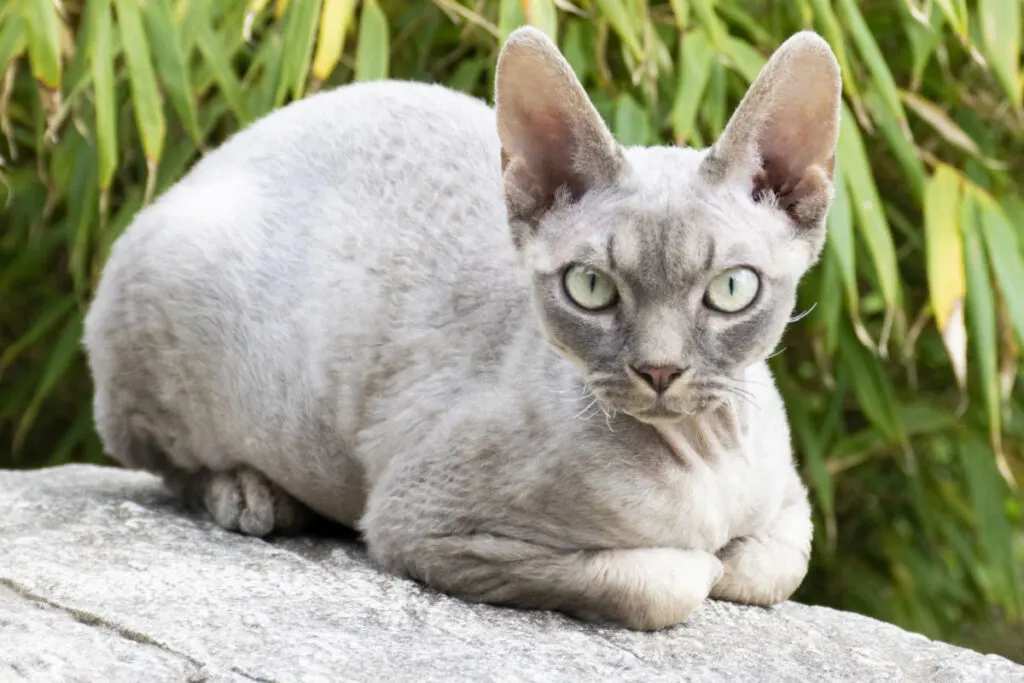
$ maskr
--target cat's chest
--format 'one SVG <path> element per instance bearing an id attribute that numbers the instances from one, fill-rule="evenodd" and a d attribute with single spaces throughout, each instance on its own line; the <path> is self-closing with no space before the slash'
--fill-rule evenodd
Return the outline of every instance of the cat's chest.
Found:
<path id="1" fill-rule="evenodd" d="M 710 454 L 693 452 L 682 455 L 663 441 L 651 439 L 644 452 L 633 452 L 629 458 L 623 454 L 616 459 L 617 465 L 605 480 L 607 523 L 603 530 L 607 540 L 618 543 L 696 548 L 714 552 L 733 538 L 753 533 L 776 514 L 782 497 L 782 487 L 774 482 L 777 478 L 770 463 L 746 446 Z"/>

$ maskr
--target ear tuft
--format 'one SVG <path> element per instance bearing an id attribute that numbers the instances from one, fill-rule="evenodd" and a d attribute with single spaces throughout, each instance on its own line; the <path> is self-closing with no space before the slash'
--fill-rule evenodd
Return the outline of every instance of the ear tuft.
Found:
<path id="1" fill-rule="evenodd" d="M 755 200 L 769 199 L 788 212 L 798 227 L 823 230 L 823 222 L 832 198 L 832 185 L 842 92 L 840 67 L 828 43 L 814 32 L 802 31 L 792 36 L 773 54 L 740 103 L 719 140 L 713 145 L 702 167 L 704 177 L 713 182 L 748 182 Z"/>
<path id="2" fill-rule="evenodd" d="M 527 26 L 511 32 L 498 58 L 496 84 L 496 104 L 498 131 L 502 146 L 502 164 L 505 177 L 506 199 L 511 220 L 533 223 L 564 195 L 570 200 L 577 199 L 591 189 L 614 180 L 622 164 L 621 152 L 568 63 L 548 36 L 538 29 Z"/>

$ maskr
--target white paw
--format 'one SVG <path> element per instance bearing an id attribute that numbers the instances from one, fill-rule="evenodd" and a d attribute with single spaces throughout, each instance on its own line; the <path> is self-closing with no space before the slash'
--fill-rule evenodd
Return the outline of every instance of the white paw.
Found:
<path id="1" fill-rule="evenodd" d="M 630 590 L 622 604 L 622 620 L 628 627 L 640 630 L 656 630 L 684 622 L 707 598 L 712 587 L 723 574 L 722 564 L 717 557 L 704 551 L 667 548 L 647 548 L 612 551 L 608 553 L 606 568 L 613 582 Z"/>
<path id="2" fill-rule="evenodd" d="M 808 567 L 808 557 L 800 551 L 780 544 L 765 544 L 755 538 L 736 539 L 720 553 L 724 569 L 723 574 L 711 591 L 711 597 L 734 602 L 767 606 L 783 602 L 795 592 L 806 575 Z"/>

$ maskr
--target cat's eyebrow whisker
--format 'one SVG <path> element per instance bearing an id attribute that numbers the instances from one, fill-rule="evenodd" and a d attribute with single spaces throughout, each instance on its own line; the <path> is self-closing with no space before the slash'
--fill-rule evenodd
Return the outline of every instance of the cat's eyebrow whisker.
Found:
<path id="1" fill-rule="evenodd" d="M 810 314 L 817 306 L 817 302 L 814 302 L 807 310 L 800 313 L 793 317 L 788 320 L 789 323 L 793 323 L 797 322 L 801 320 Z"/>

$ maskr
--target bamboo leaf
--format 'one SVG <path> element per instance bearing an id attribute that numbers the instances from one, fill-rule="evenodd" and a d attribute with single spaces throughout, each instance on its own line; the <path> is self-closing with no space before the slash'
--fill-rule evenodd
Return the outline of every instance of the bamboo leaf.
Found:
<path id="1" fill-rule="evenodd" d="M 682 57 L 679 69 L 678 83 L 671 116 L 674 135 L 677 144 L 684 144 L 692 135 L 705 88 L 710 77 L 715 56 L 712 46 L 703 30 L 697 29 L 680 37 L 680 52 Z"/>
<path id="2" fill-rule="evenodd" d="M 166 129 L 162 106 L 150 54 L 149 46 L 144 31 L 139 5 L 135 0 L 114 0 L 127 66 L 136 120 L 146 157 L 151 167 L 155 168 L 162 154 Z"/>
<path id="3" fill-rule="evenodd" d="M 26 30 L 28 55 L 34 77 L 50 90 L 59 90 L 61 85 L 61 71 L 60 39 L 61 23 L 56 4 L 51 0 L 21 0 L 22 11 Z"/>
<path id="4" fill-rule="evenodd" d="M 975 514 L 974 524 L 983 551 L 994 573 L 990 599 L 1000 602 L 1009 610 L 1020 610 L 1024 604 L 1021 583 L 1017 577 L 1018 566 L 1014 557 L 1014 532 L 1007 518 L 1003 501 L 1007 498 L 1006 490 L 993 463 L 992 453 L 977 439 L 968 436 L 959 443 L 960 464 L 967 484 L 971 505 Z"/>
<path id="5" fill-rule="evenodd" d="M 969 191 L 964 194 L 962 211 L 965 265 L 967 285 L 967 317 L 972 351 L 971 355 L 976 364 L 988 419 L 990 440 L 997 455 L 1001 454 L 1001 410 L 995 297 L 991 284 L 989 267 L 981 241 L 982 227 L 979 220 L 978 203 L 974 192 Z"/>
<path id="6" fill-rule="evenodd" d="M 387 19 L 376 0 L 364 0 L 363 10 L 361 15 L 359 36 L 355 61 L 355 80 L 360 81 L 365 81 L 387 78 L 389 70 L 389 57 L 390 43 Z"/>
<path id="7" fill-rule="evenodd" d="M 643 51 L 630 14 L 621 0 L 594 0 L 600 13 L 608 22 L 612 28 L 629 50 L 635 59 L 641 59 Z"/>
<path id="8" fill-rule="evenodd" d="M 1021 245 L 1000 206 L 990 196 L 976 192 L 975 194 L 981 216 L 981 228 L 980 233 L 984 241 L 989 260 L 993 267 L 998 287 L 1006 304 L 1009 317 L 1019 341 L 1024 344 L 1024 299 L 1021 295 L 1024 290 L 1024 260 L 1022 256 Z"/>
<path id="9" fill-rule="evenodd" d="M 904 103 L 926 122 L 948 142 L 975 156 L 983 156 L 974 140 L 969 136 L 938 107 L 934 103 L 907 91 L 900 91 L 900 96 Z"/>
<path id="10" fill-rule="evenodd" d="M 624 146 L 631 146 L 648 144 L 653 135 L 648 114 L 636 100 L 627 94 L 622 94 L 616 100 L 614 123 L 613 127 L 617 140 Z"/>
<path id="11" fill-rule="evenodd" d="M 13 16 L 6 19 L 0 26 L 0 74 L 5 73 L 10 62 L 22 54 L 26 47 L 25 28 L 24 22 L 20 16 Z"/>
<path id="12" fill-rule="evenodd" d="M 351 26 L 355 12 L 356 0 L 324 0 L 320 21 L 316 52 L 313 60 L 312 71 L 314 78 L 320 81 L 326 80 L 330 75 L 340 60 L 344 47 L 347 32 Z"/>
<path id="13" fill-rule="evenodd" d="M 92 30 L 94 38 L 90 63 L 93 81 L 93 94 L 95 107 L 98 173 L 99 188 L 105 192 L 111 185 L 118 162 L 117 133 L 117 110 L 115 96 L 113 32 L 110 0 L 90 0 L 91 19 L 93 23 Z"/>
<path id="14" fill-rule="evenodd" d="M 302 98 L 309 71 L 318 18 L 321 6 L 321 0 L 304 0 L 289 5 L 285 15 L 285 29 L 283 49 L 283 64 L 277 91 L 275 97 L 275 106 L 282 104 L 289 91 L 295 100 Z"/>
<path id="15" fill-rule="evenodd" d="M 240 125 L 246 125 L 250 119 L 242 94 L 241 85 L 231 64 L 230 56 L 226 52 L 222 43 L 208 24 L 203 23 L 197 27 L 196 36 L 196 44 L 206 63 L 209 67 L 218 86 L 227 101 L 232 112 Z"/>
<path id="16" fill-rule="evenodd" d="M 710 39 L 711 44 L 719 51 L 724 51 L 726 43 L 728 32 L 724 24 L 715 12 L 715 0 L 691 0 L 691 6 L 694 13 Z"/>
<path id="17" fill-rule="evenodd" d="M 498 16 L 499 42 L 503 44 L 507 39 L 510 33 L 525 23 L 526 19 L 523 10 L 522 0 L 500 0 L 499 5 Z"/>
<path id="18" fill-rule="evenodd" d="M 881 200 L 871 172 L 865 148 L 852 114 L 844 103 L 840 124 L 840 132 L 837 155 L 850 195 L 859 230 L 865 241 L 874 263 L 882 296 L 888 309 L 893 310 L 898 309 L 900 293 L 899 277 L 892 235 L 882 208 Z"/>
<path id="19" fill-rule="evenodd" d="M 991 67 L 1015 108 L 1020 108 L 1022 103 L 1022 83 L 1020 69 L 1021 41 L 1021 16 L 1024 11 L 1024 2 L 1020 0 L 979 0 L 978 10 L 980 14 L 982 34 Z"/>
<path id="20" fill-rule="evenodd" d="M 70 368 L 73 361 L 79 353 L 82 328 L 81 313 L 76 312 L 66 324 L 63 332 L 54 345 L 47 363 L 33 395 L 19 421 L 14 438 L 13 451 L 19 451 L 26 435 L 34 423 L 42 404 L 49 396 L 58 382 Z"/>
<path id="21" fill-rule="evenodd" d="M 169 0 L 146 0 L 142 14 L 159 74 L 171 103 L 194 142 L 200 142 L 197 109 L 189 73 L 187 69 L 187 53 L 183 50 L 177 27 L 173 19 Z"/>
<path id="22" fill-rule="evenodd" d="M 748 84 L 753 82 L 766 63 L 766 59 L 755 49 L 744 41 L 731 37 L 726 36 L 723 53 L 727 57 L 729 66 L 739 73 Z"/>
<path id="23" fill-rule="evenodd" d="M 532 25 L 540 29 L 554 41 L 557 41 L 557 36 L 558 22 L 557 11 L 552 0 L 523 0 L 525 11 L 526 20 Z"/>
<path id="24" fill-rule="evenodd" d="M 928 287 L 931 307 L 955 374 L 961 392 L 966 390 L 967 356 L 967 339 L 963 313 L 966 284 L 964 266 L 963 240 L 960 227 L 961 211 L 961 181 L 958 173 L 947 165 L 940 165 L 926 185 L 924 196 L 924 209 Z"/>
<path id="25" fill-rule="evenodd" d="M 909 138 L 910 133 L 895 81 L 882 53 L 859 9 L 855 0 L 839 0 L 839 4 L 854 42 L 873 78 L 873 82 L 886 106 L 904 134 Z"/>
<path id="26" fill-rule="evenodd" d="M 76 301 L 74 296 L 69 295 L 61 300 L 52 303 L 43 311 L 39 315 L 25 333 L 6 348 L 0 356 L 0 377 L 27 348 L 37 343 L 60 322 L 65 319 L 69 312 L 74 308 Z"/>

